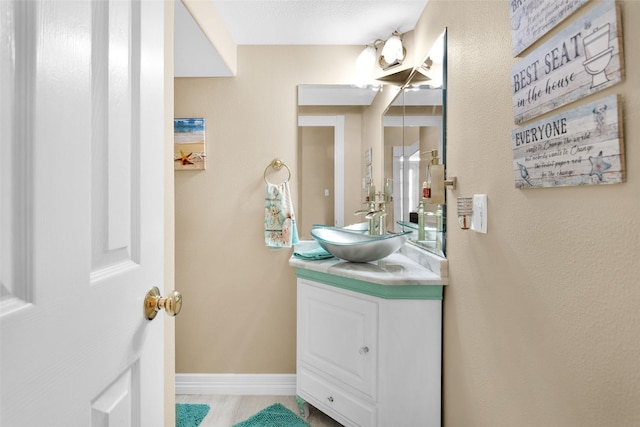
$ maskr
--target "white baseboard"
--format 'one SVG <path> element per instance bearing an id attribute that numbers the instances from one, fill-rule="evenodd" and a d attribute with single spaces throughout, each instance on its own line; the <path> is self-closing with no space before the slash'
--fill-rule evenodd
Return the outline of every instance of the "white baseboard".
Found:
<path id="1" fill-rule="evenodd" d="M 296 395 L 296 374 L 176 374 L 175 379 L 175 394 L 214 394 L 237 395 Z"/>

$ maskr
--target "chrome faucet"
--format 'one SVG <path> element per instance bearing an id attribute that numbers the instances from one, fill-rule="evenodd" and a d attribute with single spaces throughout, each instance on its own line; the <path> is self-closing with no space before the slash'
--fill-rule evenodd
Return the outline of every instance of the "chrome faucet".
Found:
<path id="1" fill-rule="evenodd" d="M 377 207 L 375 201 L 368 201 L 368 209 L 355 211 L 354 215 L 364 215 L 368 222 L 368 234 L 373 235 L 378 234 L 382 235 L 386 234 L 386 217 L 387 215 L 385 202 L 377 202 Z"/>
<path id="2" fill-rule="evenodd" d="M 354 215 L 364 215 L 368 222 L 368 233 L 371 235 L 376 234 L 376 218 L 380 213 L 380 211 L 376 210 L 375 203 L 376 202 L 370 201 L 368 203 L 368 209 L 364 210 L 359 210 L 354 213 Z"/>

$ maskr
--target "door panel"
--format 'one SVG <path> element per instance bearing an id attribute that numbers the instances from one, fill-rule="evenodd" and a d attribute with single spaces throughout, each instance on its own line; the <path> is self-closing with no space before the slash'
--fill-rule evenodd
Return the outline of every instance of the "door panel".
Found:
<path id="1" fill-rule="evenodd" d="M 140 424 L 140 405 L 137 403 L 140 398 L 140 379 L 138 365 L 136 362 L 131 368 L 126 370 L 119 378 L 102 391 L 98 397 L 92 401 L 91 408 L 92 412 L 91 417 L 91 427 L 108 427 L 112 426 L 125 427 L 134 427 Z"/>
<path id="2" fill-rule="evenodd" d="M 139 260 L 139 247 L 133 245 L 139 241 L 139 203 L 132 207 L 132 196 L 140 194 L 139 179 L 132 181 L 140 173 L 139 162 L 132 162 L 132 156 L 139 160 L 139 117 L 140 67 L 139 63 L 140 33 L 132 31 L 132 22 L 139 28 L 139 4 L 130 5 L 125 2 L 96 2 L 93 8 L 93 44 L 102 47 L 92 51 L 92 110 L 93 114 L 92 159 L 92 211 L 93 229 L 96 234 L 93 240 L 92 276 L 98 278 L 113 271 L 130 267 Z"/>
<path id="3" fill-rule="evenodd" d="M 33 212 L 32 207 L 33 187 L 29 177 L 32 166 L 33 137 L 30 127 L 26 125 L 27 119 L 33 116 L 34 99 L 33 94 L 35 74 L 33 65 L 35 61 L 35 36 L 27 31 L 28 27 L 35 25 L 35 14 L 31 2 L 0 2 L 0 106 L 2 110 L 0 129 L 0 139 L 2 151 L 0 158 L 0 193 L 2 197 L 0 208 L 0 297 L 2 312 L 6 313 L 28 307 L 33 299 L 32 264 L 32 244 L 30 236 Z M 9 141 L 20 141 L 20 144 L 10 144 Z"/>
<path id="4" fill-rule="evenodd" d="M 161 1 L 120 0 L 25 1 L 0 1 L 1 166 L 0 177 L 0 280 L 3 288 L 0 303 L 0 426 L 163 426 L 163 315 L 150 322 L 143 317 L 143 299 L 149 288 L 163 284 L 163 113 L 164 62 L 163 5 Z"/>

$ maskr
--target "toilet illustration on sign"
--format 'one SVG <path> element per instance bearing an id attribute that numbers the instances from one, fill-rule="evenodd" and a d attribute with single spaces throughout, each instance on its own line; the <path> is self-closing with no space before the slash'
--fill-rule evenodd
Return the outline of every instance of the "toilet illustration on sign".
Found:
<path id="1" fill-rule="evenodd" d="M 606 25 L 600 28 L 596 28 L 592 33 L 583 39 L 586 60 L 583 62 L 586 72 L 592 76 L 592 82 L 591 89 L 610 81 L 607 76 L 605 70 L 612 58 L 613 54 L 613 47 L 609 46 L 610 23 Z"/>

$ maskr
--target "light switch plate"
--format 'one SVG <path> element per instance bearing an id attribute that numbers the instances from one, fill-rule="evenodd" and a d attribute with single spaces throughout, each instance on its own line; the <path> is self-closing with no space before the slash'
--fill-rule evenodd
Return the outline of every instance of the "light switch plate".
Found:
<path id="1" fill-rule="evenodd" d="M 471 229 L 477 232 L 487 234 L 487 194 L 474 194 L 473 197 L 473 211 L 471 225 Z"/>

